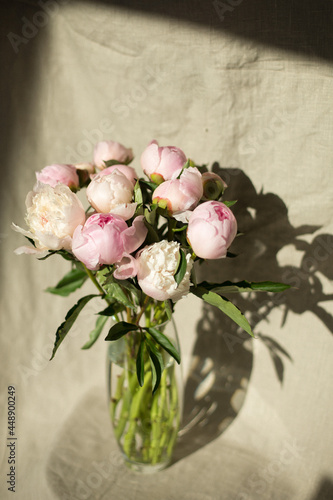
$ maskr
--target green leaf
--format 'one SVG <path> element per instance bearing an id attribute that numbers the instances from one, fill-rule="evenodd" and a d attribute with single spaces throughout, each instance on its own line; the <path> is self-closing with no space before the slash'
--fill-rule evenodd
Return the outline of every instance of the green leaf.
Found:
<path id="1" fill-rule="evenodd" d="M 159 186 L 156 183 L 150 182 L 143 179 L 139 179 L 139 183 L 143 186 L 149 187 L 148 188 L 152 191 L 153 191 Z"/>
<path id="2" fill-rule="evenodd" d="M 205 282 L 200 283 L 198 286 L 201 286 L 208 290 L 214 291 L 214 292 L 219 294 L 224 293 L 240 293 L 252 291 L 274 292 L 276 293 L 281 292 L 290 288 L 291 286 L 283 283 L 266 281 L 262 282 L 250 282 L 243 280 L 243 281 L 232 283 L 234 282 L 226 281 L 220 284 L 216 284 Z"/>
<path id="3" fill-rule="evenodd" d="M 138 351 L 137 355 L 136 364 L 136 369 L 138 381 L 140 386 L 142 387 L 144 383 L 144 355 L 145 341 L 144 336 L 141 340 Z"/>
<path id="4" fill-rule="evenodd" d="M 97 271 L 95 276 L 96 276 L 97 281 L 99 282 L 102 287 L 107 280 L 109 276 L 110 277 L 114 280 L 113 277 L 113 268 L 111 267 L 102 267 L 101 269 Z"/>
<path id="5" fill-rule="evenodd" d="M 181 175 L 183 174 L 184 170 L 190 167 L 191 166 L 195 166 L 191 160 L 189 159 L 188 159 L 182 168 L 178 176 L 177 175 L 177 179 L 180 179 Z"/>
<path id="6" fill-rule="evenodd" d="M 283 283 L 277 282 L 265 281 L 263 282 L 254 282 L 250 283 L 251 287 L 252 290 L 257 291 L 271 292 L 278 293 L 286 290 L 292 287 L 290 285 Z"/>
<path id="7" fill-rule="evenodd" d="M 54 251 L 49 251 L 49 252 L 46 256 L 36 259 L 42 261 L 47 259 L 53 255 L 55 255 L 57 254 L 61 256 L 66 260 L 73 261 L 77 260 L 76 259 L 72 254 L 65 250 L 52 250 Z"/>
<path id="8" fill-rule="evenodd" d="M 79 315 L 79 314 L 84 307 L 91 299 L 95 297 L 99 297 L 99 295 L 93 294 L 83 297 L 70 309 L 66 315 L 65 320 L 57 329 L 55 342 L 50 360 L 52 360 L 57 350 L 67 334 L 70 329 L 73 325 Z"/>
<path id="9" fill-rule="evenodd" d="M 139 181 L 137 181 L 134 187 L 134 200 L 138 205 L 142 205 L 143 203 L 143 199 L 142 192 L 140 186 Z"/>
<path id="10" fill-rule="evenodd" d="M 121 304 L 115 303 L 111 303 L 113 304 L 108 305 L 105 309 L 97 313 L 98 315 L 102 316 L 111 317 L 125 310 L 125 307 Z"/>
<path id="11" fill-rule="evenodd" d="M 117 323 L 111 327 L 106 338 L 104 339 L 107 341 L 112 341 L 117 340 L 131 331 L 135 331 L 139 329 L 140 328 L 136 325 L 122 321 Z"/>
<path id="12" fill-rule="evenodd" d="M 173 228 L 172 229 L 173 232 L 181 232 L 187 229 L 188 225 L 187 224 L 183 226 L 178 228 L 177 227 Z"/>
<path id="13" fill-rule="evenodd" d="M 155 243 L 160 241 L 160 239 L 158 234 L 152 225 L 145 219 L 144 218 L 144 223 L 148 231 L 146 239 L 146 242 L 149 244 Z"/>
<path id="14" fill-rule="evenodd" d="M 32 238 L 25 236 L 25 237 L 33 246 L 34 247 L 36 248 L 36 246 L 35 242 Z"/>
<path id="15" fill-rule="evenodd" d="M 102 331 L 105 324 L 108 320 L 108 316 L 101 316 L 97 318 L 95 328 L 90 332 L 89 336 L 89 340 L 83 345 L 81 349 L 89 349 L 96 341 L 99 337 Z"/>
<path id="16" fill-rule="evenodd" d="M 107 297 L 108 297 L 123 304 L 123 305 L 132 309 L 135 309 L 135 306 L 130 300 L 124 291 L 119 283 L 112 277 L 108 276 L 106 280 L 105 281 L 104 288 L 107 293 Z"/>
<path id="17" fill-rule="evenodd" d="M 144 212 L 144 215 L 147 222 L 153 226 L 155 226 L 154 225 L 156 221 L 156 210 L 157 206 L 155 204 L 150 211 L 146 208 Z"/>
<path id="18" fill-rule="evenodd" d="M 162 207 L 155 204 L 154 207 L 156 207 L 156 209 L 157 213 L 163 217 L 167 218 L 168 220 L 169 216 L 168 210 L 165 206 L 163 209 Z"/>
<path id="19" fill-rule="evenodd" d="M 108 167 L 121 164 L 126 164 L 117 160 L 112 159 L 110 160 L 104 161 L 105 166 Z"/>
<path id="20" fill-rule="evenodd" d="M 224 204 L 229 208 L 236 204 L 238 200 L 234 200 L 230 201 L 223 201 Z"/>
<path id="21" fill-rule="evenodd" d="M 191 293 L 192 293 L 206 302 L 218 308 L 227 315 L 238 325 L 242 328 L 248 333 L 252 336 L 254 336 L 250 325 L 245 317 L 242 313 L 234 304 L 224 297 L 222 297 L 216 293 L 212 291 L 206 289 L 200 286 L 190 289 Z"/>
<path id="22" fill-rule="evenodd" d="M 135 285 L 128 280 L 119 280 L 119 285 L 123 288 L 129 291 L 134 297 L 135 301 L 137 305 L 141 304 L 142 298 L 142 291 L 140 287 Z"/>
<path id="23" fill-rule="evenodd" d="M 181 360 L 179 352 L 177 350 L 168 338 L 161 332 L 157 328 L 151 327 L 145 329 L 162 348 L 166 351 L 176 360 L 179 365 L 181 361 Z"/>
<path id="24" fill-rule="evenodd" d="M 152 384 L 153 389 L 152 391 L 154 395 L 160 383 L 161 377 L 164 367 L 163 359 L 161 354 L 150 340 L 146 338 L 146 344 L 150 360 L 152 375 Z"/>
<path id="25" fill-rule="evenodd" d="M 185 275 L 187 267 L 187 263 L 186 256 L 183 250 L 181 248 L 180 250 L 180 258 L 177 270 L 174 276 L 174 278 L 177 284 L 178 287 Z"/>
<path id="26" fill-rule="evenodd" d="M 77 268 L 73 268 L 70 272 L 65 275 L 57 284 L 55 287 L 49 287 L 44 291 L 54 294 L 62 296 L 67 296 L 74 291 L 82 286 L 88 277 L 85 271 Z"/>

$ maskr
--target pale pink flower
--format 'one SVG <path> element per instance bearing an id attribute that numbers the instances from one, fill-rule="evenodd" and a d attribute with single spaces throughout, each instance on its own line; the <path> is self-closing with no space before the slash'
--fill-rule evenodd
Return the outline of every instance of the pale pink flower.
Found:
<path id="1" fill-rule="evenodd" d="M 133 216 L 136 208 L 136 204 L 132 202 L 134 187 L 132 182 L 122 173 L 117 168 L 110 172 L 104 175 L 103 171 L 96 175 L 87 187 L 86 194 L 89 202 L 94 209 L 100 213 L 112 213 L 120 216 L 125 220 L 127 220 Z"/>
<path id="2" fill-rule="evenodd" d="M 116 170 L 121 173 L 134 185 L 135 185 L 137 180 L 139 177 L 134 168 L 128 165 L 120 164 L 119 165 L 115 165 L 108 167 L 103 170 L 100 171 L 99 175 L 102 176 L 107 175 L 111 173 Z"/>
<path id="3" fill-rule="evenodd" d="M 71 191 L 69 187 L 63 184 L 57 184 L 53 189 L 50 185 L 37 182 L 34 190 L 28 193 L 26 200 L 27 213 L 25 220 L 29 229 L 27 231 L 13 224 L 14 229 L 28 237 L 34 240 L 37 250 L 27 247 L 22 247 L 16 250 L 16 253 L 35 253 L 50 250 L 57 250 L 62 249 L 71 250 L 72 236 L 75 229 L 78 225 L 84 224 L 85 220 L 85 211 L 78 197 Z"/>
<path id="4" fill-rule="evenodd" d="M 78 260 L 82 262 L 89 270 L 97 270 L 102 264 L 110 265 L 121 261 L 123 257 L 135 251 L 141 246 L 145 239 L 147 233 L 147 229 L 143 221 L 143 215 L 135 218 L 131 227 L 128 227 L 126 223 L 121 217 L 110 214 L 94 214 L 89 217 L 84 225 L 76 228 L 73 235 L 72 251 Z"/>
<path id="5" fill-rule="evenodd" d="M 187 159 L 183 151 L 176 147 L 171 146 L 163 147 L 159 147 L 157 141 L 153 140 L 144 151 L 141 156 L 141 166 L 146 175 L 154 182 L 158 184 L 171 178 L 175 172 L 180 170 L 186 163 Z"/>
<path id="6" fill-rule="evenodd" d="M 224 203 L 216 201 L 208 201 L 201 204 L 195 208 L 190 217 L 187 232 L 187 239 L 196 255 L 204 259 L 217 259 L 225 257 L 228 249 L 237 234 L 237 222 L 232 212 Z"/>
<path id="7" fill-rule="evenodd" d="M 130 162 L 133 158 L 133 154 L 132 149 L 128 148 L 117 142 L 113 141 L 102 141 L 97 143 L 94 149 L 94 165 L 100 169 L 104 169 L 106 167 L 105 162 L 111 160 L 115 160 L 121 163 L 125 163 Z"/>
<path id="8" fill-rule="evenodd" d="M 170 213 L 176 213 L 191 210 L 197 205 L 203 194 L 202 178 L 199 170 L 195 167 L 189 167 L 184 170 L 180 176 L 180 178 L 177 178 L 180 173 L 179 171 L 174 174 L 171 180 L 165 181 L 156 188 L 153 194 L 153 202 L 167 208 Z"/>
<path id="9" fill-rule="evenodd" d="M 51 165 L 44 167 L 40 172 L 36 172 L 37 181 L 54 187 L 59 183 L 63 184 L 73 189 L 77 189 L 79 186 L 79 178 L 74 165 L 66 164 L 51 164 Z"/>

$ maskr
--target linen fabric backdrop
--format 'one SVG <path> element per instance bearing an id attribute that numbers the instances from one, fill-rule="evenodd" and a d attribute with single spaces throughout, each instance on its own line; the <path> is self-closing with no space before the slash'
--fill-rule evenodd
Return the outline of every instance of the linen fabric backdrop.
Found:
<path id="1" fill-rule="evenodd" d="M 1 2 L 1 96 L 2 100 L 1 209 L 1 498 L 33 499 L 198 500 L 327 500 L 333 498 L 332 394 L 333 314 L 333 209 L 332 2 L 233 0 L 205 2 L 94 2 L 55 0 Z M 126 469 L 113 437 L 108 415 L 106 392 L 106 345 L 102 337 L 90 351 L 82 351 L 101 304 L 91 302 L 59 349 L 54 360 L 50 361 L 55 332 L 68 310 L 90 286 L 65 299 L 43 292 L 69 270 L 67 262 L 57 256 L 42 263 L 32 256 L 15 256 L 13 250 L 24 244 L 24 238 L 10 229 L 11 221 L 24 227 L 25 196 L 35 183 L 35 172 L 49 164 L 91 161 L 95 142 L 114 139 L 135 150 L 134 167 L 140 172 L 140 154 L 153 138 L 163 145 L 176 145 L 198 164 L 207 164 L 227 180 L 226 200 L 238 199 L 233 208 L 241 232 L 231 249 L 238 257 L 206 263 L 198 270 L 199 280 L 275 280 L 288 282 L 294 288 L 280 295 L 258 294 L 229 297 L 247 314 L 257 338 L 251 341 L 225 318 L 191 295 L 177 304 L 175 315 L 182 347 L 184 390 L 184 423 L 172 466 L 159 474 L 140 476 Z M 16 388 L 15 443 L 8 439 L 8 386 Z M 15 464 L 15 495 L 10 490 L 10 459 L 11 445 Z"/>

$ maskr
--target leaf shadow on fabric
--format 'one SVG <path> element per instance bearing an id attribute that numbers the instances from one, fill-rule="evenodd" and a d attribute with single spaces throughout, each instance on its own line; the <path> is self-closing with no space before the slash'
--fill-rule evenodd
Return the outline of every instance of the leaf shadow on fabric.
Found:
<path id="1" fill-rule="evenodd" d="M 185 389 L 183 426 L 174 459 L 179 460 L 215 439 L 234 421 L 243 404 L 252 368 L 252 342 L 263 342 L 271 357 L 277 378 L 283 384 L 285 363 L 292 363 L 292 357 L 276 339 L 260 331 L 261 322 L 269 322 L 270 313 L 277 307 L 283 310 L 282 329 L 289 311 L 300 315 L 310 310 L 333 334 L 333 317 L 320 303 L 333 300 L 333 295 L 324 293 L 321 275 L 331 280 L 333 276 L 333 236 L 328 234 L 317 235 L 311 239 L 311 235 L 321 227 L 312 225 L 292 226 L 288 218 L 288 211 L 284 202 L 275 194 L 256 191 L 249 177 L 241 169 L 223 169 L 215 162 L 212 170 L 221 176 L 230 187 L 225 191 L 225 201 L 238 200 L 232 209 L 237 219 L 240 236 L 236 238 L 230 249 L 237 257 L 203 263 L 197 270 L 198 283 L 204 280 L 211 282 L 239 281 L 244 279 L 250 281 L 275 281 L 290 284 L 292 288 L 284 292 L 276 294 L 260 292 L 225 294 L 247 317 L 257 338 L 253 341 L 248 335 L 220 311 L 206 304 L 202 307 L 202 316 L 197 326 L 197 336 L 192 355 L 192 364 Z M 292 245 L 292 255 L 298 253 L 300 265 L 279 265 L 278 252 Z"/>
<path id="2" fill-rule="evenodd" d="M 326 477 L 324 477 L 320 483 L 317 490 L 314 495 L 312 499 L 313 500 L 331 500 L 333 497 L 333 483 L 331 479 Z"/>

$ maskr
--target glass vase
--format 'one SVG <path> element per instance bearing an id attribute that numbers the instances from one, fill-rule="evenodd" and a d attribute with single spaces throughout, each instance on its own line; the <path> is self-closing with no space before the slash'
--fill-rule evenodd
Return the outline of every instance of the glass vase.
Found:
<path id="1" fill-rule="evenodd" d="M 125 460 L 126 465 L 134 470 L 145 474 L 159 471 L 165 468 L 170 464 L 180 425 L 183 399 L 183 389 L 180 365 L 164 350 L 160 348 L 160 353 L 163 358 L 164 369 L 161 374 L 159 386 L 153 394 L 152 371 L 148 355 L 144 363 L 144 383 L 140 387 L 136 371 L 136 358 L 139 342 L 137 334 L 130 332 L 118 340 L 109 343 L 108 349 L 108 387 L 110 416 L 115 437 Z M 163 332 L 180 352 L 176 325 L 172 320 L 156 327 Z"/>

